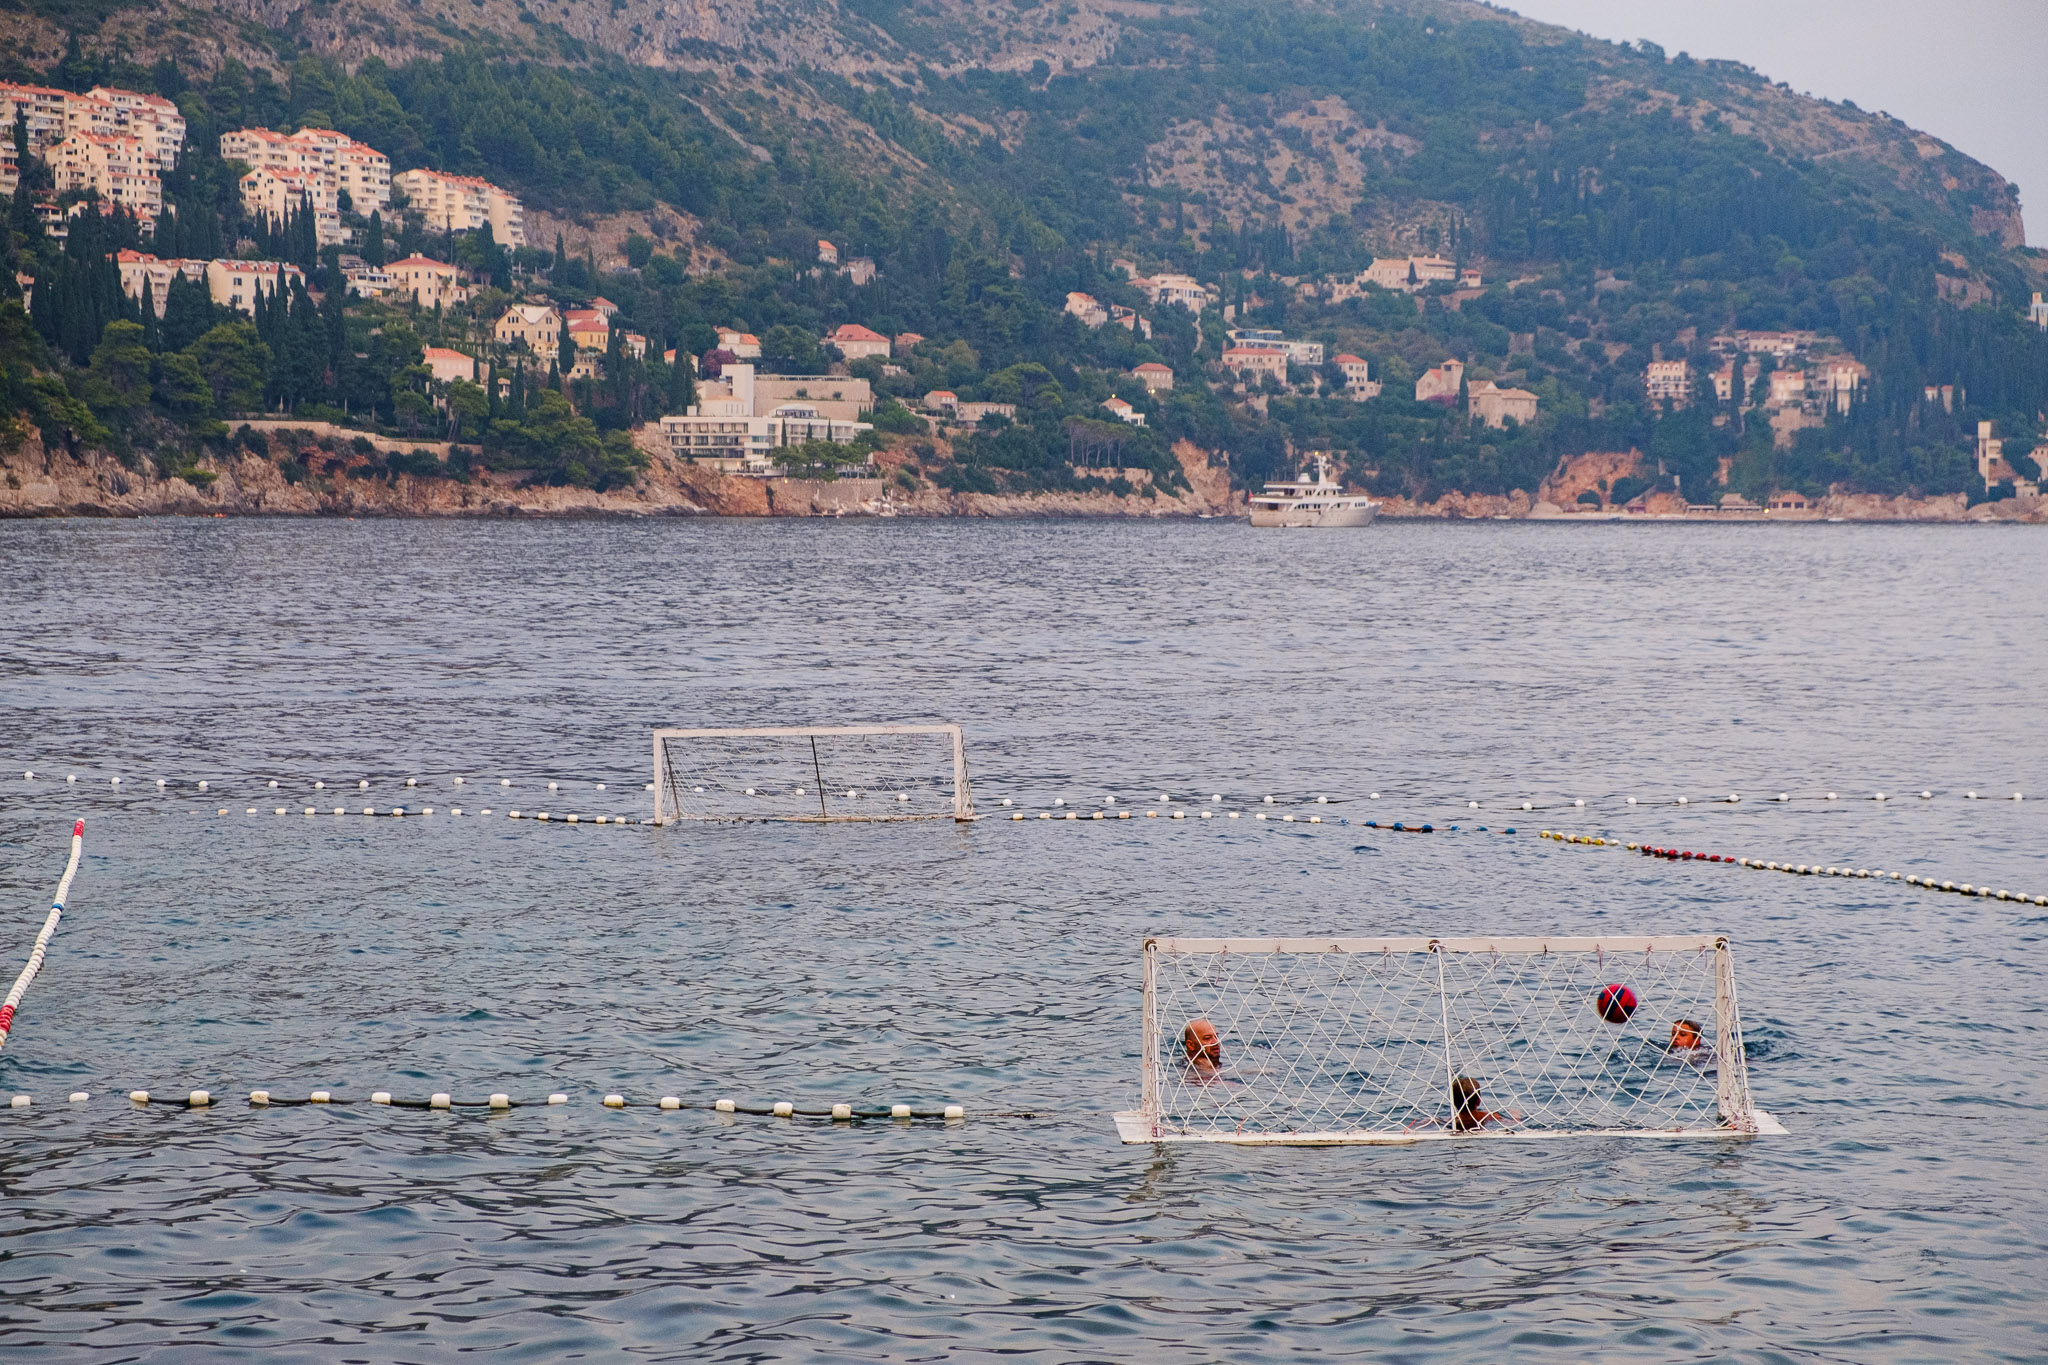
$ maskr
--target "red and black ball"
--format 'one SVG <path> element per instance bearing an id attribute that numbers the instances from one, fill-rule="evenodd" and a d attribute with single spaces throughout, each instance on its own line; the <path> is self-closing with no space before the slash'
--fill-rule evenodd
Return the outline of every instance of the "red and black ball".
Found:
<path id="1" fill-rule="evenodd" d="M 1635 993 L 1627 984 L 1611 983 L 1601 988 L 1597 995 L 1596 1006 L 1601 1017 L 1609 1023 L 1618 1024 L 1626 1023 L 1637 1009 L 1638 1001 Z"/>

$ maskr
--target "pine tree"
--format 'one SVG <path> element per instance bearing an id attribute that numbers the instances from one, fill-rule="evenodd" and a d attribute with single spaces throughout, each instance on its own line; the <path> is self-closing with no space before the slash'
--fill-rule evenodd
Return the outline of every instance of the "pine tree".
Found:
<path id="1" fill-rule="evenodd" d="M 380 212 L 373 209 L 368 222 L 363 253 L 364 260 L 372 267 L 382 269 L 386 262 L 383 226 Z"/>

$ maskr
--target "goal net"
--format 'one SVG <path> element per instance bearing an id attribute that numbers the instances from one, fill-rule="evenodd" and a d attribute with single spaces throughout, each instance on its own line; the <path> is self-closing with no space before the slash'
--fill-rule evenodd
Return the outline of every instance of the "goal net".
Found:
<path id="1" fill-rule="evenodd" d="M 974 818 L 961 728 L 957 725 L 662 729 L 653 731 L 655 824 L 683 821 L 888 821 Z"/>
<path id="2" fill-rule="evenodd" d="M 1603 939 L 1147 939 L 1143 954 L 1143 1045 L 1140 1108 L 1115 1117 L 1124 1142 L 1212 1141 L 1263 1144 L 1403 1143 L 1449 1137 L 1582 1135 L 1723 1136 L 1784 1131 L 1751 1101 L 1728 942 L 1719 936 Z"/>

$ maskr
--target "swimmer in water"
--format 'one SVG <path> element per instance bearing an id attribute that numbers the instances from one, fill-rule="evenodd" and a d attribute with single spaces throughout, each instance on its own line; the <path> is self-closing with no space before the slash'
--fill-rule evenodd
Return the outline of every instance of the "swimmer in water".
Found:
<path id="1" fill-rule="evenodd" d="M 1198 1018 L 1185 1025 L 1181 1039 L 1184 1052 L 1194 1073 L 1203 1077 L 1213 1077 L 1222 1070 L 1222 1043 L 1214 1027 L 1206 1018 Z"/>

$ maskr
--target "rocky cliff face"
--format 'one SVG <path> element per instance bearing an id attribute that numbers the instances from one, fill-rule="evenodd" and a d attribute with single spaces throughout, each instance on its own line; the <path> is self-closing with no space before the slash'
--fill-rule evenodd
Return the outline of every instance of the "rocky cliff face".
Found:
<path id="1" fill-rule="evenodd" d="M 1175 451 L 1193 488 L 1176 496 L 1118 497 L 1106 494 L 1051 493 L 1029 496 L 955 495 L 919 479 L 913 489 L 892 477 L 902 463 L 901 453 L 884 453 L 885 478 L 829 481 L 728 477 L 671 459 L 663 450 L 650 450 L 650 466 L 632 487 L 608 491 L 535 485 L 515 476 L 484 475 L 470 480 L 385 473 L 361 456 L 328 453 L 310 446 L 286 464 L 238 450 L 233 456 L 202 461 L 189 475 L 163 476 L 150 467 L 130 469 L 108 456 L 47 451 L 34 437 L 0 457 L 0 517 L 91 516 L 678 516 L 950 516 L 1189 517 L 1243 510 L 1222 467 L 1211 467 L 1207 454 L 1184 442 Z"/>

